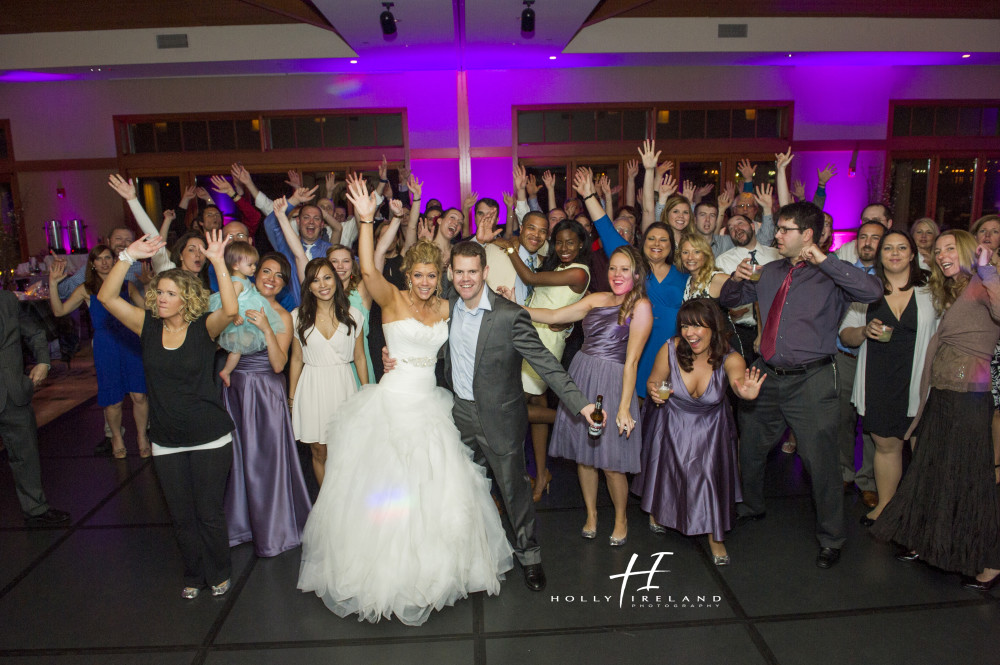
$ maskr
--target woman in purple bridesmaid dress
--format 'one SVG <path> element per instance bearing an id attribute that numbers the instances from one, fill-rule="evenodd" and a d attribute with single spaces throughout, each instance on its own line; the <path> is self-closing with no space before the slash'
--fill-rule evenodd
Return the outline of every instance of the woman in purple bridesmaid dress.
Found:
<path id="1" fill-rule="evenodd" d="M 735 503 L 741 500 L 736 453 L 736 430 L 726 394 L 727 384 L 743 400 L 757 399 L 764 376 L 756 368 L 748 370 L 742 356 L 729 346 L 729 331 L 725 317 L 717 305 L 707 298 L 686 301 L 680 308 L 677 319 L 678 336 L 667 341 L 657 354 L 647 387 L 650 398 L 645 405 L 641 470 L 632 483 L 632 492 L 641 496 L 641 508 L 649 514 L 650 530 L 663 534 L 668 526 L 686 535 L 707 534 L 715 565 L 727 565 L 730 559 L 722 540 L 735 518 Z"/>
<path id="2" fill-rule="evenodd" d="M 246 323 L 261 328 L 267 341 L 266 351 L 244 355 L 231 375 L 230 386 L 223 388 L 223 403 L 236 424 L 233 440 L 233 461 L 225 502 L 230 547 L 253 540 L 256 555 L 270 557 L 299 546 L 303 529 L 311 507 L 292 431 L 283 373 L 293 330 L 291 315 L 275 299 L 285 286 L 291 267 L 282 255 L 272 252 L 262 257 L 255 279 L 256 287 L 283 320 L 285 332 L 276 336 L 262 312 L 247 310 Z"/>

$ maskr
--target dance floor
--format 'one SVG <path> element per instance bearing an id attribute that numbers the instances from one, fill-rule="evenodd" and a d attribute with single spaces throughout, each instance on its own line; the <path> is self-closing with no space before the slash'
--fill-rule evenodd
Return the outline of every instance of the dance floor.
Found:
<path id="1" fill-rule="evenodd" d="M 846 497 L 849 538 L 839 565 L 827 571 L 814 567 L 813 511 L 799 460 L 775 451 L 768 468 L 768 511 L 766 520 L 737 527 L 726 540 L 733 565 L 715 568 L 702 538 L 652 534 L 636 504 L 631 504 L 629 543 L 620 549 L 607 546 L 613 516 L 603 488 L 598 540 L 581 540 L 582 504 L 573 466 L 555 461 L 552 491 L 539 506 L 539 534 L 549 586 L 540 594 L 526 589 L 519 567 L 509 573 L 498 597 L 478 594 L 432 615 L 427 624 L 414 629 L 389 620 L 373 625 L 333 616 L 317 597 L 297 591 L 298 549 L 270 559 L 257 558 L 249 544 L 234 548 L 234 587 L 224 598 L 181 599 L 181 564 L 152 464 L 138 458 L 133 439 L 128 439 L 130 458 L 120 461 L 90 456 L 101 430 L 101 412 L 91 398 L 40 429 L 43 478 L 52 506 L 73 512 L 69 528 L 27 529 L 20 518 L 7 462 L 0 464 L 0 661 L 29 665 L 141 663 L 145 665 L 312 663 L 491 663 L 592 663 L 803 664 L 1000 664 L 1000 589 L 987 594 L 961 589 L 957 577 L 920 564 L 896 562 L 893 547 L 874 542 L 857 522 L 864 508 L 855 494 Z"/>

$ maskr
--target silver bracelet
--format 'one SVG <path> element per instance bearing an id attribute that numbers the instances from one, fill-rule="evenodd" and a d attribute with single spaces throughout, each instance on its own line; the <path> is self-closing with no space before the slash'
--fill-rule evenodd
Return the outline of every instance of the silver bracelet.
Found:
<path id="1" fill-rule="evenodd" d="M 118 258 L 120 261 L 124 261 L 131 265 L 135 263 L 136 259 L 131 256 L 126 250 L 123 250 L 119 253 Z"/>

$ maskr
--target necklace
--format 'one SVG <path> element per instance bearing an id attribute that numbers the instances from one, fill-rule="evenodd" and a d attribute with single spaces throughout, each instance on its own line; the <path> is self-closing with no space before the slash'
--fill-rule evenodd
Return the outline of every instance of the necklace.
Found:
<path id="1" fill-rule="evenodd" d="M 408 297 L 410 308 L 419 316 L 421 314 L 421 310 L 417 308 L 411 291 L 407 293 Z M 430 308 L 427 306 L 425 306 L 422 313 L 426 314 Z"/>
<path id="2" fill-rule="evenodd" d="M 190 322 L 185 322 L 183 327 L 179 329 L 173 330 L 167 326 L 166 322 L 164 322 L 163 327 L 168 333 L 176 333 L 180 332 L 184 330 L 188 327 Z"/>

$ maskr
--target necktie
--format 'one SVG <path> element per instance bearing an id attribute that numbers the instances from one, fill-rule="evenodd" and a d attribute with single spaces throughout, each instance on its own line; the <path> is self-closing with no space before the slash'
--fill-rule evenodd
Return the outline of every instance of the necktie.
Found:
<path id="1" fill-rule="evenodd" d="M 794 272 L 805 265 L 805 262 L 800 262 L 790 269 L 777 292 L 771 305 L 762 335 L 760 347 L 760 355 L 769 362 L 775 353 L 776 339 L 783 307 L 788 293 Z"/>
<path id="2" fill-rule="evenodd" d="M 756 256 L 755 257 L 756 251 L 757 250 L 750 250 L 749 253 L 750 261 L 751 265 L 757 263 Z"/>
<path id="3" fill-rule="evenodd" d="M 537 255 L 530 255 L 527 262 L 527 266 L 533 273 L 537 271 L 536 263 L 537 259 Z M 529 284 L 526 284 L 526 297 L 530 297 L 533 292 L 533 286 Z"/>

